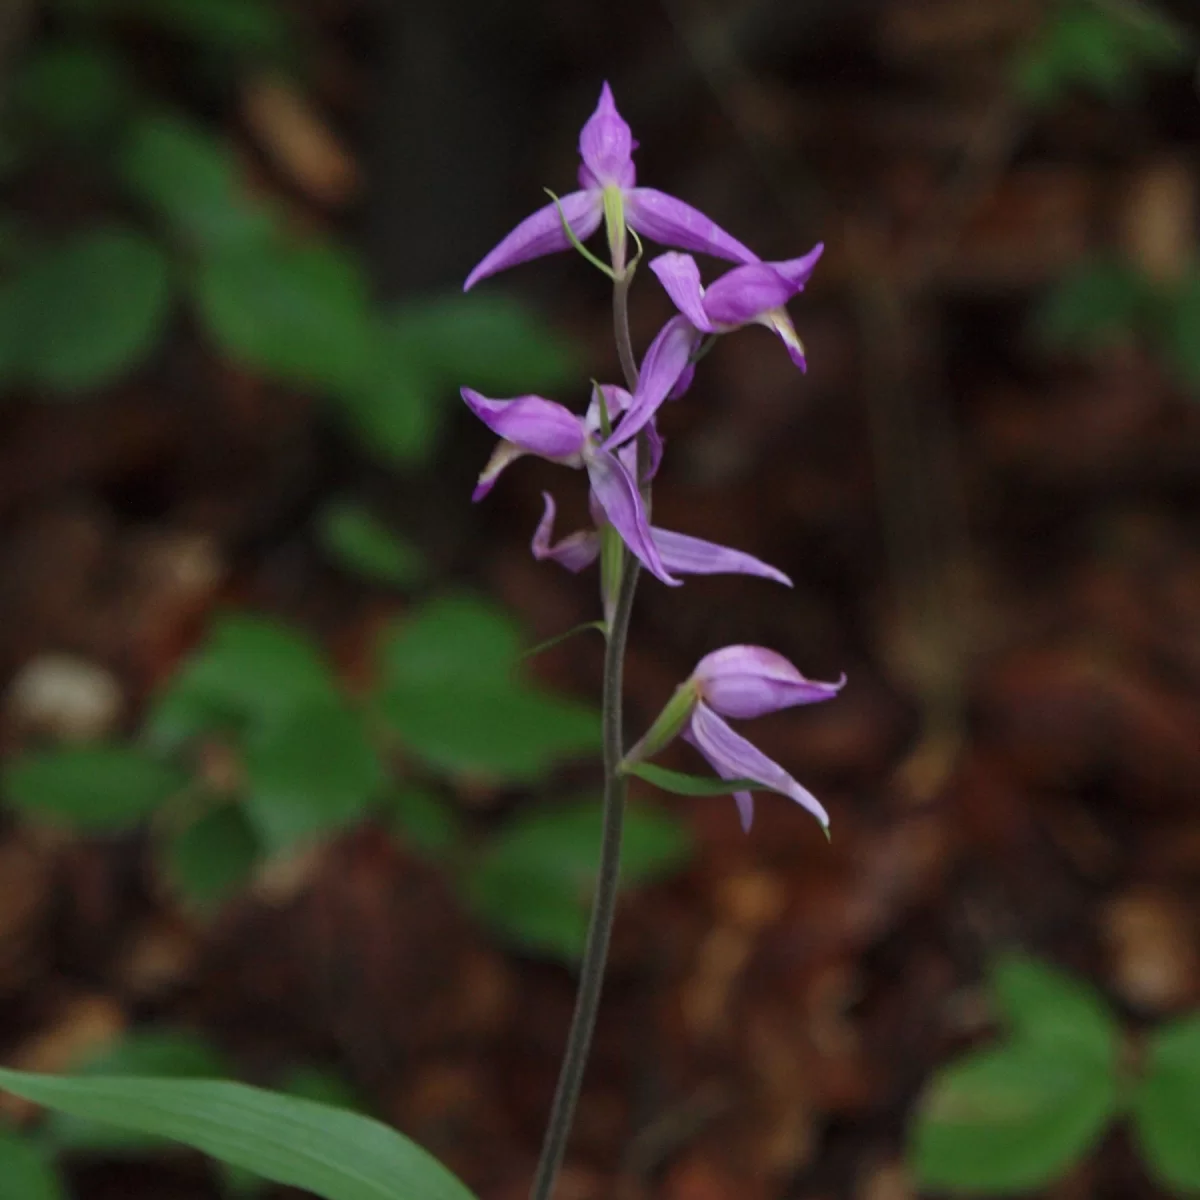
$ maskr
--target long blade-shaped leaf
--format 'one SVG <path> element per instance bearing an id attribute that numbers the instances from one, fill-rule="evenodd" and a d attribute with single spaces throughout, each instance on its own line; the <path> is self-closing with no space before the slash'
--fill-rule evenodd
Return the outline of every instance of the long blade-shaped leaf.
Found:
<path id="1" fill-rule="evenodd" d="M 375 1120 L 341 1109 L 226 1081 L 47 1076 L 0 1069 L 0 1088 L 60 1111 L 175 1140 L 280 1184 L 306 1189 L 327 1200 L 472 1200 L 471 1193 L 436 1159 L 391 1128 Z"/>
<path id="2" fill-rule="evenodd" d="M 714 777 L 697 776 L 671 770 L 649 763 L 639 763 L 628 768 L 628 773 L 669 792 L 681 795 L 694 796 L 726 795 L 741 791 L 768 790 L 762 783 L 748 779 L 727 780 Z"/>

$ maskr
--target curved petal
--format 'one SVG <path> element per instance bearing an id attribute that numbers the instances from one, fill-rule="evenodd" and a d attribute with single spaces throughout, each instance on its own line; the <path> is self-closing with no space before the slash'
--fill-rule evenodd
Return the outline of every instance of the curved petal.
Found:
<path id="1" fill-rule="evenodd" d="M 642 187 L 629 190 L 625 197 L 626 218 L 630 227 L 640 234 L 661 244 L 697 253 L 703 253 L 740 263 L 759 262 L 759 257 L 698 210 L 678 199 L 655 189 Z"/>
<path id="2" fill-rule="evenodd" d="M 668 395 L 667 400 L 678 400 L 689 390 L 694 379 L 696 367 L 696 362 L 689 362 Z"/>
<path id="3" fill-rule="evenodd" d="M 595 386 L 603 396 L 610 423 L 614 421 L 629 408 L 634 399 L 627 390 L 616 385 L 600 384 Z M 599 401 L 595 388 L 585 416 L 585 424 L 588 434 L 596 437 L 601 431 L 602 427 Z"/>
<path id="4" fill-rule="evenodd" d="M 787 772 L 732 729 L 704 703 L 700 702 L 694 707 L 688 728 L 689 739 L 724 779 L 745 778 L 757 780 L 766 787 L 788 796 L 814 815 L 824 828 L 829 827 L 829 817 L 822 805 Z"/>
<path id="5" fill-rule="evenodd" d="M 780 308 L 764 314 L 757 322 L 767 327 L 781 339 L 793 364 L 802 372 L 806 372 L 807 366 L 803 345 L 786 310 Z"/>
<path id="6" fill-rule="evenodd" d="M 701 336 L 684 316 L 675 316 L 665 324 L 648 349 L 643 359 L 632 405 L 627 409 L 613 434 L 604 444 L 606 449 L 627 442 L 651 420 L 688 366 L 691 355 L 698 346 Z"/>
<path id="7" fill-rule="evenodd" d="M 769 264 L 757 263 L 734 268 L 713 283 L 705 292 L 704 305 L 707 315 L 714 324 L 726 327 L 736 327 L 753 321 L 769 310 L 780 308 L 796 293 L 787 280 Z"/>
<path id="8" fill-rule="evenodd" d="M 791 286 L 794 294 L 804 288 L 823 253 L 824 247 L 823 243 L 818 243 L 806 254 L 795 259 L 769 263 Z"/>
<path id="9" fill-rule="evenodd" d="M 530 259 L 570 248 L 571 244 L 563 228 L 563 215 L 578 239 L 584 242 L 599 226 L 603 216 L 603 201 L 599 191 L 585 190 L 569 193 L 556 203 L 552 202 L 523 220 L 475 266 L 467 278 L 462 290 L 467 291 L 482 279 Z"/>
<path id="10" fill-rule="evenodd" d="M 651 533 L 662 560 L 668 570 L 681 574 L 709 575 L 714 574 L 745 574 L 767 578 L 791 587 L 792 581 L 779 570 L 748 554 L 684 534 L 651 527 Z"/>
<path id="11" fill-rule="evenodd" d="M 479 502 L 489 493 L 501 473 L 514 461 L 525 454 L 524 450 L 510 442 L 501 440 L 497 445 L 480 475 L 472 494 L 472 502 Z"/>
<path id="12" fill-rule="evenodd" d="M 649 266 L 681 313 L 698 329 L 707 333 L 715 332 L 704 306 L 704 294 L 699 269 L 694 259 L 689 255 L 677 252 L 668 252 L 650 261 Z"/>
<path id="13" fill-rule="evenodd" d="M 548 492 L 543 492 L 544 512 L 531 541 L 531 553 L 538 560 L 552 559 L 569 570 L 576 573 L 588 567 L 600 554 L 600 536 L 595 530 L 581 530 L 563 539 L 555 545 L 551 545 L 556 509 L 554 500 Z"/>
<path id="14" fill-rule="evenodd" d="M 731 718 L 751 718 L 798 705 L 815 703 L 833 699 L 845 684 L 845 676 L 833 683 L 807 680 L 784 656 L 764 647 L 747 645 L 732 645 L 708 654 L 699 662 L 692 676 L 699 685 L 704 698 L 715 711 Z"/>
<path id="15" fill-rule="evenodd" d="M 614 455 L 596 446 L 586 455 L 586 464 L 592 490 L 607 519 L 633 553 L 653 575 L 668 585 L 678 586 L 681 582 L 670 575 L 662 562 L 653 540 L 642 501 L 633 479 Z"/>
<path id="16" fill-rule="evenodd" d="M 485 397 L 471 388 L 460 388 L 462 397 L 471 409 L 485 424 L 502 438 L 527 452 L 558 461 L 569 461 L 581 453 L 587 440 L 585 429 L 580 418 L 561 405 L 535 395 L 528 395 L 506 400 L 496 400 Z"/>
<path id="17" fill-rule="evenodd" d="M 579 152 L 585 168 L 599 186 L 614 185 L 624 188 L 632 187 L 635 178 L 631 152 L 637 147 L 629 126 L 617 111 L 609 85 L 605 81 L 596 109 L 580 131 Z"/>

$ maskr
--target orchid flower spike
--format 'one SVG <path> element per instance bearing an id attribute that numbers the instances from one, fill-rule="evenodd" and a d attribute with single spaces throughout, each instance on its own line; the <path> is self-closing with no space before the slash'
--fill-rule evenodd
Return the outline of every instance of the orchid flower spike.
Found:
<path id="1" fill-rule="evenodd" d="M 749 719 L 798 705 L 816 703 L 833 698 L 845 684 L 845 676 L 833 683 L 807 680 L 787 659 L 772 650 L 752 645 L 732 645 L 705 656 L 625 761 L 632 765 L 655 755 L 678 735 L 695 747 L 723 779 L 751 779 L 792 799 L 810 811 L 826 830 L 830 820 L 822 804 L 787 772 L 732 729 L 722 718 Z M 734 793 L 743 828 L 749 830 L 753 815 L 753 800 L 749 790 Z"/>
<path id="2" fill-rule="evenodd" d="M 784 305 L 804 288 L 823 252 L 823 244 L 818 244 L 807 254 L 796 259 L 773 263 L 753 262 L 733 268 L 706 289 L 701 285 L 699 267 L 690 255 L 672 252 L 657 256 L 649 265 L 677 307 L 697 330 L 710 334 L 726 333 L 751 323 L 763 324 L 781 338 L 794 364 L 803 372 L 806 368 L 804 350 Z"/>
<path id="3" fill-rule="evenodd" d="M 606 219 L 615 268 L 624 268 L 625 228 L 656 242 L 741 263 L 757 262 L 757 256 L 694 207 L 656 189 L 635 186 L 637 177 L 631 154 L 637 145 L 627 124 L 617 111 L 609 85 L 604 83 L 596 110 L 584 125 L 579 140 L 581 163 L 578 173 L 579 189 L 546 205 L 517 225 L 470 273 L 463 288 L 466 292 L 482 279 L 523 262 L 570 248 L 573 239 L 584 242 Z"/>

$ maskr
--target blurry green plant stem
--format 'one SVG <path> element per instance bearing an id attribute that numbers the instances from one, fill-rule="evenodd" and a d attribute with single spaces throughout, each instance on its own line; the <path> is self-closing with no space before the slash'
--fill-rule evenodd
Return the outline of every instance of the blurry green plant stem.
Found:
<path id="1" fill-rule="evenodd" d="M 599 868 L 571 1026 L 531 1194 L 531 1200 L 550 1200 L 573 1122 L 596 1021 L 618 895 L 622 833 L 627 783 L 619 768 L 623 758 L 623 669 L 629 625 L 640 567 L 636 558 L 622 545 L 622 566 L 619 588 L 608 624 L 602 695 L 602 742 L 604 774 L 602 833 Z M 615 263 L 613 307 L 614 331 L 625 382 L 631 394 L 637 387 L 637 373 L 628 322 L 628 290 L 634 270 Z M 644 436 L 638 446 L 639 469 L 649 460 Z"/>

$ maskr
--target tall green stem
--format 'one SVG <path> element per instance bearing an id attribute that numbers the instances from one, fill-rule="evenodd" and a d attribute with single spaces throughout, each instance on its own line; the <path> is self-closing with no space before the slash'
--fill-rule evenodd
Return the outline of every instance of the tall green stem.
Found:
<path id="1" fill-rule="evenodd" d="M 627 782 L 619 770 L 623 757 L 623 667 L 631 613 L 641 564 L 624 548 L 621 581 L 609 624 L 604 669 L 602 708 L 602 736 L 604 775 L 603 826 L 598 875 L 571 1026 L 530 1199 L 550 1200 L 562 1162 L 580 1093 L 599 1006 L 619 888 L 621 845 Z M 628 323 L 629 273 L 619 270 L 614 285 L 613 309 L 615 340 L 629 391 L 636 389 L 637 373 Z"/>

